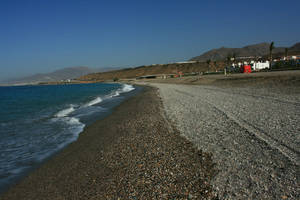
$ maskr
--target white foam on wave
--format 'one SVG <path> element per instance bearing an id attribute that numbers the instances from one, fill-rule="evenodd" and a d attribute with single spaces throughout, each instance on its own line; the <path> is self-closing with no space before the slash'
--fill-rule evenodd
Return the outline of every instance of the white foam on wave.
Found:
<path id="1" fill-rule="evenodd" d="M 111 96 L 114 97 L 119 96 L 120 95 L 119 91 L 117 91 Z"/>
<path id="2" fill-rule="evenodd" d="M 65 117 L 74 111 L 75 111 L 74 105 L 71 104 L 69 108 L 59 111 L 56 115 L 55 113 L 55 117 Z"/>
<path id="3" fill-rule="evenodd" d="M 135 89 L 132 85 L 126 84 L 124 84 L 122 88 L 122 92 L 129 92 Z"/>
<path id="4" fill-rule="evenodd" d="M 116 91 L 115 91 L 109 95 L 108 96 L 107 98 L 111 98 L 116 97 L 120 95 L 119 90 L 118 90 Z"/>
<path id="5" fill-rule="evenodd" d="M 77 140 L 77 139 L 82 131 L 84 130 L 85 124 L 81 123 L 79 119 L 75 117 L 64 117 L 60 118 L 56 118 L 55 122 L 60 121 L 61 121 L 68 125 L 68 131 L 65 132 L 67 132 L 68 138 L 64 141 L 60 143 L 58 143 L 56 147 L 52 149 L 48 152 L 47 153 L 43 152 L 39 155 L 35 157 L 35 161 L 36 159 L 39 163 L 40 162 L 55 152 L 59 151 L 60 150 L 69 144 Z M 67 133 L 62 133 L 62 134 L 66 134 Z"/>
<path id="6" fill-rule="evenodd" d="M 101 102 L 102 102 L 102 99 L 99 97 L 96 98 L 84 105 L 87 106 L 92 106 Z"/>
<path id="7" fill-rule="evenodd" d="M 121 93 L 124 93 L 129 92 L 135 89 L 132 85 L 127 84 L 123 84 L 121 88 L 120 88 L 115 91 L 111 92 L 111 94 L 106 96 L 106 97 L 103 98 L 106 99 L 107 99 L 115 97 L 120 96 Z"/>
<path id="8" fill-rule="evenodd" d="M 65 117 L 63 118 L 59 118 L 65 123 L 69 125 L 69 128 L 68 128 L 71 132 L 72 133 L 72 137 L 67 140 L 63 145 L 67 144 L 76 140 L 81 132 L 82 132 L 85 126 L 85 124 L 81 122 L 80 121 L 78 118 L 74 117 Z"/>
<path id="9" fill-rule="evenodd" d="M 78 118 L 72 117 L 71 118 L 67 118 L 66 122 L 71 125 L 81 125 L 82 124 L 79 120 Z"/>
<path id="10" fill-rule="evenodd" d="M 84 130 L 85 124 L 81 123 L 78 118 L 72 117 L 68 119 L 67 118 L 67 123 L 72 126 L 69 128 L 73 134 L 71 138 L 69 138 L 69 140 L 65 143 L 69 143 L 74 141 L 77 140 L 78 137 L 80 133 Z"/>

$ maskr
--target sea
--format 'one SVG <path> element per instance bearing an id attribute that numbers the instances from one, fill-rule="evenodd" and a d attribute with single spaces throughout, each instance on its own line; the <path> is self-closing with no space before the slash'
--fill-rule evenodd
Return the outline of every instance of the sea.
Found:
<path id="1" fill-rule="evenodd" d="M 117 84 L 95 83 L 93 84 L 44 85 L 0 87 L 0 193 L 3 193 L 10 186 L 18 181 L 52 155 L 56 153 L 78 138 L 79 134 L 83 131 L 84 127 L 110 114 L 115 106 L 119 105 L 122 101 L 138 92 L 141 88 L 127 84 Z"/>

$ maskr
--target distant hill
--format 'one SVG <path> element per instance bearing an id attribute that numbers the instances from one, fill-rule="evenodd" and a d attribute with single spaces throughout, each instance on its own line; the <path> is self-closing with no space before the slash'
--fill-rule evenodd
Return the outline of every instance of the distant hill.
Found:
<path id="1" fill-rule="evenodd" d="M 297 43 L 291 47 L 289 48 L 289 52 L 300 52 L 300 42 L 298 43 Z"/>
<path id="2" fill-rule="evenodd" d="M 300 43 L 296 43 L 296 44 L 292 46 L 289 49 L 288 47 L 288 51 L 287 55 L 289 56 L 296 55 L 300 55 Z M 275 58 L 279 58 L 285 56 L 285 50 L 281 52 L 278 52 L 274 53 L 273 57 Z M 266 55 L 263 57 L 267 58 L 270 56 Z"/>
<path id="3" fill-rule="evenodd" d="M 223 69 L 225 65 L 224 62 L 211 63 L 209 67 L 206 62 L 197 62 L 193 63 L 179 63 L 161 64 L 145 66 L 141 66 L 133 68 L 129 68 L 111 71 L 96 73 L 89 74 L 81 77 L 76 80 L 85 81 L 105 81 L 110 80 L 110 81 L 116 78 L 121 79 L 137 78 L 138 77 L 147 75 L 170 74 L 176 74 L 179 72 L 187 73 L 198 72 L 205 72 L 209 70 L 218 70 Z"/>
<path id="4" fill-rule="evenodd" d="M 222 47 L 218 49 L 214 49 L 206 52 L 203 54 L 199 56 L 194 57 L 189 60 L 194 61 L 198 61 L 203 62 L 209 59 L 213 61 L 220 60 L 225 60 L 229 54 L 230 55 L 235 54 L 237 58 L 238 57 L 261 56 L 264 56 L 269 54 L 269 43 L 260 43 L 258 44 L 250 45 L 240 48 L 230 48 Z M 283 47 L 276 47 L 276 43 L 275 45 L 275 50 L 274 48 L 273 53 L 279 53 L 284 52 L 285 48 Z M 298 46 L 295 46 L 295 48 L 299 48 L 299 44 Z"/>
<path id="5" fill-rule="evenodd" d="M 80 67 L 69 67 L 54 71 L 55 72 L 45 73 L 39 73 L 34 75 L 18 78 L 10 79 L 5 81 L 1 81 L 2 84 L 33 84 L 45 82 L 53 82 L 70 79 L 74 79 L 91 73 L 102 72 L 120 69 L 121 68 L 96 68 L 96 69 L 83 66 L 78 66 Z"/>
<path id="6" fill-rule="evenodd" d="M 20 84 L 25 83 L 23 84 L 31 83 L 50 82 L 55 81 L 59 81 L 63 80 L 76 78 L 90 73 L 94 73 L 96 71 L 92 69 L 87 67 L 81 66 L 79 67 L 70 67 L 54 71 L 55 72 L 45 73 L 40 73 L 30 76 L 23 77 L 14 79 L 12 79 L 5 81 L 6 83 L 11 84 Z"/>

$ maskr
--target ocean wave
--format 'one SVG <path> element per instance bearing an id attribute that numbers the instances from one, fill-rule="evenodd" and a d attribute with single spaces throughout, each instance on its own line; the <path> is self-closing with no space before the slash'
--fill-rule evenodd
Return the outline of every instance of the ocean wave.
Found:
<path id="1" fill-rule="evenodd" d="M 56 115 L 55 113 L 55 117 L 65 117 L 74 111 L 75 111 L 75 109 L 73 105 L 71 104 L 69 108 L 59 111 Z"/>
<path id="2" fill-rule="evenodd" d="M 135 89 L 132 85 L 126 84 L 124 84 L 122 88 L 122 91 L 125 92 L 129 92 Z"/>
<path id="3" fill-rule="evenodd" d="M 123 88 L 118 89 L 110 94 L 109 96 L 108 94 L 108 98 L 111 98 L 119 96 L 122 92 L 123 93 L 129 92 L 135 89 L 132 85 L 127 84 L 123 84 L 122 87 Z"/>
<path id="4" fill-rule="evenodd" d="M 78 118 L 72 117 L 71 118 L 67 118 L 66 121 L 69 125 L 82 125 L 82 124 L 79 120 Z"/>
<path id="5" fill-rule="evenodd" d="M 70 125 L 69 130 L 73 133 L 71 137 L 70 137 L 68 141 L 67 141 L 63 144 L 61 145 L 63 146 L 68 145 L 66 144 L 76 141 L 80 133 L 84 130 L 85 124 L 81 122 L 80 121 L 78 118 L 72 117 L 68 119 L 67 123 Z"/>
<path id="6" fill-rule="evenodd" d="M 85 103 L 85 107 L 90 106 L 92 106 L 101 102 L 102 102 L 102 99 L 99 97 L 96 98 L 86 104 Z"/>
<path id="7" fill-rule="evenodd" d="M 81 122 L 80 121 L 78 118 L 74 117 L 64 117 L 60 118 L 56 118 L 55 122 L 59 122 L 58 121 L 62 122 L 67 125 L 68 128 L 62 133 L 60 133 L 68 136 L 66 137 L 64 141 L 58 140 L 56 143 L 55 147 L 52 147 L 51 151 L 46 151 L 41 152 L 33 158 L 39 162 L 40 162 L 54 153 L 60 150 L 69 144 L 77 140 L 78 137 L 83 130 L 84 130 L 85 124 Z"/>
<path id="8" fill-rule="evenodd" d="M 119 91 L 118 90 L 114 92 L 115 93 L 111 95 L 111 97 L 115 97 L 120 95 Z"/>

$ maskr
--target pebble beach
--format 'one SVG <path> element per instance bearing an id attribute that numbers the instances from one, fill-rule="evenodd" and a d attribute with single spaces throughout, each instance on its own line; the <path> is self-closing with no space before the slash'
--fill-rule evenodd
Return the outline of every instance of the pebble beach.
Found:
<path id="1" fill-rule="evenodd" d="M 167 121 L 157 89 L 145 87 L 144 91 L 124 102 L 114 110 L 111 115 L 85 128 L 78 139 L 48 161 L 2 195 L 0 199 L 129 199 L 217 199 L 217 195 L 213 191 L 211 181 L 217 172 L 211 154 L 199 150 L 190 142 L 181 136 L 174 126 Z"/>
<path id="2" fill-rule="evenodd" d="M 200 76 L 186 79 L 175 79 L 159 81 L 136 82 L 143 85 L 143 91 L 127 100 L 113 110 L 111 115 L 86 127 L 77 140 L 29 175 L 2 195 L 0 199 L 299 199 L 299 139 L 300 71 L 295 72 L 229 76 L 217 78 L 212 77 L 204 78 Z"/>

